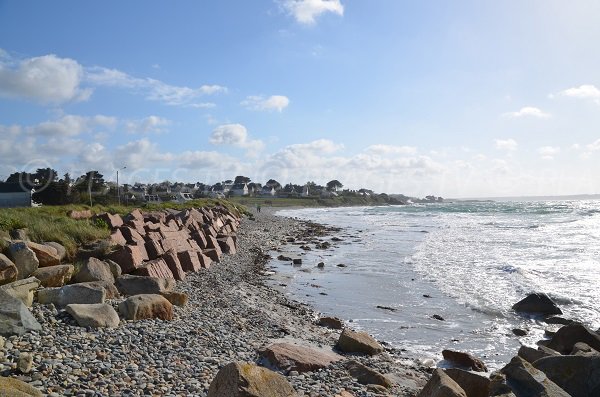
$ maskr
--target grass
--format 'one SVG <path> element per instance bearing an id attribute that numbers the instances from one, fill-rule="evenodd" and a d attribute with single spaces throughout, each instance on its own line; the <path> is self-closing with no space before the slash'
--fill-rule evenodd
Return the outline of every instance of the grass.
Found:
<path id="1" fill-rule="evenodd" d="M 28 208 L 16 208 L 0 209 L 0 250 L 5 251 L 8 245 L 5 239 L 9 237 L 10 231 L 14 229 L 27 228 L 29 238 L 36 242 L 52 241 L 57 242 L 65 246 L 69 258 L 73 258 L 79 246 L 109 237 L 110 232 L 105 225 L 89 220 L 74 220 L 67 216 L 68 212 L 72 210 L 85 210 L 89 209 L 95 214 L 106 212 L 115 214 L 126 215 L 136 208 L 140 208 L 145 211 L 160 210 L 170 208 L 182 210 L 195 207 L 222 205 L 238 215 L 249 214 L 248 210 L 241 205 L 224 200 L 200 199 L 183 204 L 171 203 L 163 203 L 144 207 L 134 206 L 97 206 L 91 207 L 83 205 L 53 206 L 47 206 Z"/>
<path id="2" fill-rule="evenodd" d="M 328 198 L 312 197 L 289 198 L 263 197 L 234 197 L 229 199 L 230 201 L 244 205 L 250 208 L 256 207 L 259 204 L 264 207 L 329 207 L 352 206 L 384 205 L 388 203 L 385 200 L 378 197 L 345 196 Z"/>

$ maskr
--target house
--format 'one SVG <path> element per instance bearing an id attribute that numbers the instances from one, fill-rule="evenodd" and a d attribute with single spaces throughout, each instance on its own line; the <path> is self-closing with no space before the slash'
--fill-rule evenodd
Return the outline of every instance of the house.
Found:
<path id="1" fill-rule="evenodd" d="M 0 183 L 0 208 L 21 207 L 29 207 L 33 206 L 32 196 L 35 191 L 32 186 L 25 183 Z"/>
<path id="2" fill-rule="evenodd" d="M 185 192 L 181 192 L 181 190 L 172 201 L 181 204 L 191 201 L 194 199 L 193 194 Z"/>
<path id="3" fill-rule="evenodd" d="M 262 196 L 275 196 L 276 192 L 275 188 L 272 186 L 265 186 L 261 189 L 260 194 Z"/>
<path id="4" fill-rule="evenodd" d="M 234 184 L 229 191 L 230 195 L 233 196 L 247 196 L 249 193 L 248 187 L 246 183 L 237 183 L 239 184 Z"/>
<path id="5" fill-rule="evenodd" d="M 309 187 L 308 185 L 305 185 L 303 189 L 303 191 L 301 195 L 303 197 L 308 197 L 310 196 L 310 192 Z"/>

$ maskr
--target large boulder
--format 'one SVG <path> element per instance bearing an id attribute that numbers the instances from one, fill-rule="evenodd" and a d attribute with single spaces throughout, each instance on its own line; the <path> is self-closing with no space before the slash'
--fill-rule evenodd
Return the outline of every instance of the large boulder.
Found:
<path id="1" fill-rule="evenodd" d="M 144 249 L 142 253 L 143 246 L 138 246 L 129 245 L 121 247 L 107 256 L 107 258 L 113 261 L 119 265 L 123 273 L 129 273 L 133 271 L 143 263 L 144 258 L 147 254 Z"/>
<path id="2" fill-rule="evenodd" d="M 44 242 L 44 244 L 55 249 L 61 261 L 64 260 L 67 254 L 66 248 L 64 246 L 57 242 Z"/>
<path id="3" fill-rule="evenodd" d="M 67 285 L 60 288 L 58 296 L 58 302 L 54 302 L 59 306 L 63 307 L 71 304 L 89 304 L 104 303 L 106 296 L 106 290 L 102 287 L 98 287 L 82 284 L 70 284 L 72 285 Z"/>
<path id="4" fill-rule="evenodd" d="M 453 368 L 445 369 L 445 373 L 451 378 L 461 387 L 468 397 L 488 397 L 490 386 L 490 378 L 459 369 Z"/>
<path id="5" fill-rule="evenodd" d="M 550 353 L 551 349 L 547 349 L 550 351 L 546 351 L 541 349 L 536 349 L 526 346 L 521 346 L 518 352 L 518 356 L 524 359 L 530 363 L 533 363 L 538 360 L 542 358 L 555 355 L 559 355 L 559 353 L 554 354 Z"/>
<path id="6" fill-rule="evenodd" d="M 185 273 L 182 267 L 177 254 L 175 251 L 172 250 L 165 253 L 162 257 L 173 275 L 174 279 L 180 281 L 185 279 Z"/>
<path id="7" fill-rule="evenodd" d="M 39 267 L 53 266 L 60 265 L 61 261 L 60 255 L 56 249 L 50 246 L 28 241 L 30 242 L 26 242 L 27 246 L 34 252 L 39 262 Z"/>
<path id="8" fill-rule="evenodd" d="M 124 275 L 116 279 L 116 285 L 120 293 L 124 295 L 153 294 L 159 294 L 162 292 L 173 290 L 176 284 L 174 279 L 170 278 L 160 278 L 140 276 L 130 275 Z"/>
<path id="9" fill-rule="evenodd" d="M 7 257 L 4 254 L 0 253 L 0 285 L 6 284 L 15 281 L 18 273 L 16 265 Z"/>
<path id="10" fill-rule="evenodd" d="M 20 335 L 31 330 L 37 331 L 41 330 L 41 326 L 30 312 L 28 308 L 24 305 L 22 301 L 13 297 L 4 291 L 0 289 L 0 335 L 5 336 Z"/>
<path id="11" fill-rule="evenodd" d="M 187 305 L 188 301 L 188 295 L 184 293 L 180 292 L 172 291 L 166 291 L 164 292 L 159 293 L 164 297 L 173 305 L 181 307 Z"/>
<path id="12" fill-rule="evenodd" d="M 116 214 L 103 213 L 96 215 L 95 219 L 98 219 L 104 222 L 109 228 L 114 229 L 121 227 L 123 224 L 123 220 L 120 215 Z"/>
<path id="13" fill-rule="evenodd" d="M 515 312 L 528 313 L 540 315 L 549 315 L 562 314 L 561 310 L 546 294 L 540 293 L 534 293 L 529 295 L 525 298 L 518 302 L 513 305 L 512 308 Z"/>
<path id="14" fill-rule="evenodd" d="M 348 353 L 364 353 L 370 355 L 375 355 L 385 350 L 375 339 L 365 332 L 355 332 L 348 329 L 344 329 L 339 338 L 336 346 L 338 350 Z"/>
<path id="15" fill-rule="evenodd" d="M 145 319 L 151 319 L 156 318 L 164 320 L 173 320 L 173 306 L 167 299 L 160 295 L 156 294 L 141 294 L 132 296 L 119 304 L 119 312 L 125 319 L 135 321 Z"/>
<path id="16" fill-rule="evenodd" d="M 53 266 L 38 268 L 33 274 L 34 277 L 40 280 L 42 287 L 60 287 L 64 285 L 69 282 L 73 274 L 74 270 L 74 265 L 56 265 L 58 266 Z"/>
<path id="17" fill-rule="evenodd" d="M 317 324 L 331 329 L 342 329 L 343 327 L 343 323 L 340 319 L 335 317 L 323 316 L 324 317 L 320 317 Z"/>
<path id="18" fill-rule="evenodd" d="M 468 353 L 450 350 L 447 349 L 442 351 L 443 358 L 448 361 L 460 367 L 464 368 L 478 372 L 487 372 L 487 368 L 483 362 L 477 358 Z"/>
<path id="19" fill-rule="evenodd" d="M 133 272 L 136 275 L 159 278 L 169 278 L 173 280 L 174 276 L 164 259 L 159 258 L 144 263 Z"/>
<path id="20" fill-rule="evenodd" d="M 110 304 L 104 303 L 98 304 L 71 304 L 67 305 L 66 310 L 77 322 L 81 327 L 91 327 L 95 328 L 100 327 L 112 327 L 110 328 L 118 327 L 120 320 L 118 314 Z"/>
<path id="21" fill-rule="evenodd" d="M 114 283 L 115 279 L 108 263 L 94 257 L 90 257 L 83 265 L 75 276 L 74 281 L 78 283 L 98 281 L 105 281 L 109 282 Z"/>
<path id="22" fill-rule="evenodd" d="M 592 331 L 580 324 L 576 323 L 564 326 L 560 328 L 552 338 L 548 345 L 548 347 L 563 354 L 568 354 L 572 351 L 575 344 L 579 342 L 585 343 L 593 349 L 600 351 L 600 335 L 597 333 Z"/>
<path id="23" fill-rule="evenodd" d="M 285 377 L 268 369 L 250 363 L 238 362 L 233 362 L 221 368 L 211 383 L 208 393 L 208 397 L 293 397 L 297 395 L 293 388 Z"/>
<path id="24" fill-rule="evenodd" d="M 522 358 L 515 356 L 501 371 L 506 377 L 506 383 L 517 397 L 526 396 L 555 397 L 569 397 L 569 394 L 548 378 L 543 372 L 538 370 Z"/>
<path id="25" fill-rule="evenodd" d="M 39 390 L 33 386 L 29 385 L 29 384 L 17 379 L 8 377 L 0 377 L 0 392 L 2 397 L 42 397 L 44 394 Z"/>
<path id="26" fill-rule="evenodd" d="M 40 286 L 40 280 L 34 277 L 28 277 L 30 278 L 15 281 L 4 285 L 0 286 L 0 290 L 2 290 L 13 297 L 18 299 L 26 305 L 26 306 L 31 307 L 33 302 L 35 290 Z"/>
<path id="27" fill-rule="evenodd" d="M 99 289 L 103 287 L 106 293 L 105 299 L 112 299 L 119 298 L 121 295 L 115 284 L 108 281 L 93 281 L 91 282 L 78 283 L 78 285 L 83 285 L 88 286 Z"/>
<path id="28" fill-rule="evenodd" d="M 327 367 L 333 362 L 341 360 L 341 356 L 331 351 L 327 351 L 316 347 L 310 347 L 284 342 L 272 344 L 261 350 L 260 355 L 268 360 L 271 364 L 284 371 L 294 371 L 301 372 L 314 371 L 318 369 Z"/>
<path id="29" fill-rule="evenodd" d="M 71 219 L 80 220 L 88 219 L 92 218 L 93 214 L 91 210 L 71 210 L 67 212 L 67 214 Z"/>
<path id="30" fill-rule="evenodd" d="M 454 380 L 444 373 L 443 369 L 436 369 L 427 383 L 418 395 L 418 397 L 467 397 L 466 393 L 462 389 Z"/>
<path id="31" fill-rule="evenodd" d="M 389 378 L 374 370 L 364 365 L 359 362 L 354 360 L 350 360 L 350 361 L 346 363 L 346 368 L 352 377 L 356 378 L 359 383 L 366 385 L 374 384 L 375 385 L 379 385 L 388 388 L 392 387 L 392 383 Z"/>
<path id="32" fill-rule="evenodd" d="M 17 269 L 17 279 L 24 279 L 33 273 L 39 266 L 39 261 L 34 251 L 29 248 L 25 242 L 14 242 L 9 245 L 9 254 Z"/>
<path id="33" fill-rule="evenodd" d="M 572 355 L 585 356 L 600 356 L 600 352 L 590 347 L 590 346 L 583 342 L 579 342 L 574 345 L 573 349 L 570 354 Z"/>
<path id="34" fill-rule="evenodd" d="M 534 363 L 534 367 L 546 374 L 548 378 L 559 386 L 573 397 L 600 396 L 600 356 L 590 357 L 566 355 L 568 356 L 545 357 L 539 360 Z"/>

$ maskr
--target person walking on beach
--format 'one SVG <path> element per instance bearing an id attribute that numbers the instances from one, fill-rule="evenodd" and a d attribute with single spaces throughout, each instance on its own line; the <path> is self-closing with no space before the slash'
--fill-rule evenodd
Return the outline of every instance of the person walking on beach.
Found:
<path id="1" fill-rule="evenodd" d="M 257 212 L 259 213 L 261 212 L 261 208 L 260 204 L 257 204 L 256 207 Z"/>

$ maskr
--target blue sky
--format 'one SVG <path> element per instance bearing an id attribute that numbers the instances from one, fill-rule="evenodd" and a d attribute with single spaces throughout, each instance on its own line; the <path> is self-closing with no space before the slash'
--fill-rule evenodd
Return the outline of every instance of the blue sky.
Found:
<path id="1" fill-rule="evenodd" d="M 335 178 L 350 188 L 368 187 L 380 192 L 463 197 L 600 193 L 600 23 L 599 1 L 431 1 L 269 0 L 241 1 L 165 2 L 0 1 L 0 179 L 18 170 L 49 166 L 76 176 L 95 168 L 113 180 L 118 168 L 127 167 L 122 173 L 125 182 L 175 180 L 212 183 L 242 174 L 262 183 L 273 177 L 283 183 L 326 182 Z"/>

